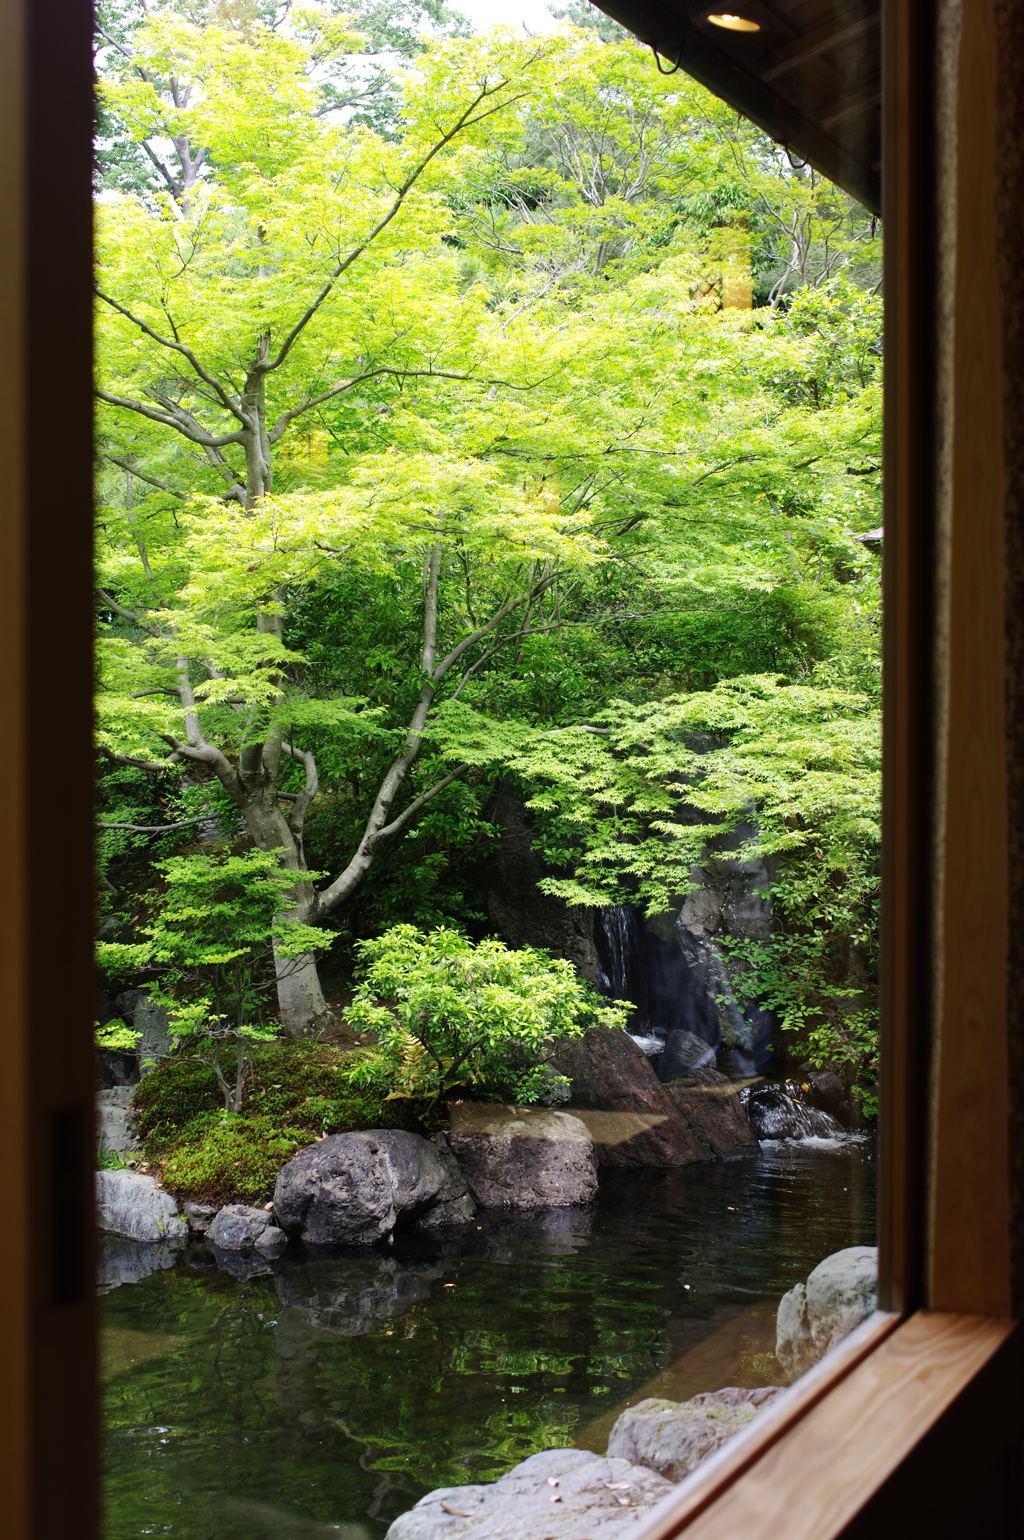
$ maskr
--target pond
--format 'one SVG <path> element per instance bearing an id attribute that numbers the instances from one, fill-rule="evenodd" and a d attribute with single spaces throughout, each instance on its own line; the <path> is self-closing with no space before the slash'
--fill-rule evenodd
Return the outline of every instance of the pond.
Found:
<path id="1" fill-rule="evenodd" d="M 777 1299 L 825 1256 L 843 1247 L 875 1241 L 874 1151 L 867 1138 L 765 1145 L 759 1158 L 674 1171 L 605 1177 L 594 1211 L 556 1210 L 517 1219 L 486 1215 L 458 1241 L 405 1241 L 372 1255 L 288 1253 L 261 1275 L 235 1279 L 194 1246 L 137 1281 L 110 1288 L 104 1298 L 106 1540 L 158 1534 L 180 1540 L 314 1540 L 380 1540 L 391 1521 L 433 1486 L 494 1479 L 537 1449 L 574 1444 L 604 1452 L 610 1425 L 625 1406 L 651 1394 L 678 1399 L 731 1384 L 778 1383 L 772 1352 Z M 109 1241 L 108 1279 L 142 1271 L 154 1253 Z"/>

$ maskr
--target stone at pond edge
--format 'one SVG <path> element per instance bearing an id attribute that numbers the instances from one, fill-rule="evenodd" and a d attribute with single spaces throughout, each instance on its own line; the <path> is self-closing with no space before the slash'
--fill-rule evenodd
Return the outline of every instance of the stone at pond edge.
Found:
<path id="1" fill-rule="evenodd" d="M 103 1295 L 124 1284 L 136 1283 L 154 1271 L 172 1268 L 181 1252 L 183 1242 L 179 1239 L 159 1243 L 134 1241 L 121 1236 L 107 1233 L 101 1237 L 97 1268 L 98 1292 Z"/>
<path id="2" fill-rule="evenodd" d="M 703 1393 L 681 1403 L 659 1398 L 649 1398 L 628 1409 L 618 1418 L 611 1431 L 608 1447 L 609 1457 L 618 1457 L 653 1470 L 671 1482 L 679 1482 L 711 1454 L 749 1423 L 761 1409 L 783 1392 L 780 1387 L 749 1389 L 730 1387 L 716 1392 Z"/>
<path id="3" fill-rule="evenodd" d="M 188 1238 L 188 1227 L 172 1197 L 158 1188 L 153 1178 L 125 1171 L 101 1171 L 96 1174 L 96 1189 L 99 1229 L 106 1233 L 118 1235 L 137 1241 L 154 1242 Z"/>
<path id="4" fill-rule="evenodd" d="M 683 1077 L 666 1083 L 665 1090 L 697 1139 L 720 1157 L 731 1158 L 758 1153 L 760 1147 L 737 1093 L 728 1077 L 711 1068 L 701 1068 L 689 1072 Z"/>
<path id="5" fill-rule="evenodd" d="M 650 1471 L 617 1458 L 605 1458 L 581 1449 L 552 1449 L 531 1456 L 493 1484 L 443 1488 L 429 1493 L 391 1525 L 384 1540 L 621 1540 L 635 1532 L 638 1516 L 671 1492 L 670 1484 Z"/>
<path id="6" fill-rule="evenodd" d="M 525 1209 L 589 1204 L 597 1195 L 597 1166 L 592 1140 L 583 1121 L 569 1113 L 550 1109 L 505 1107 L 491 1104 L 455 1103 L 450 1105 L 451 1123 L 449 1142 L 475 1200 L 486 1209 Z"/>
<path id="7" fill-rule="evenodd" d="M 827 1257 L 810 1273 L 805 1283 L 798 1284 L 783 1297 L 778 1308 L 776 1356 L 791 1382 L 801 1375 L 873 1313 L 877 1296 L 877 1247 L 849 1247 Z"/>
<path id="8" fill-rule="evenodd" d="M 271 1215 L 264 1210 L 241 1204 L 230 1204 L 220 1209 L 207 1231 L 209 1241 L 219 1250 L 245 1253 L 256 1252 L 267 1258 L 277 1257 L 284 1249 L 288 1239 L 283 1231 L 273 1224 Z"/>
<path id="9" fill-rule="evenodd" d="M 592 1027 L 580 1038 L 557 1042 L 551 1065 L 571 1080 L 570 1108 L 588 1124 L 601 1164 L 619 1167 L 677 1167 L 713 1158 L 711 1152 L 697 1141 L 657 1079 L 645 1054 L 623 1029 Z"/>
<path id="10" fill-rule="evenodd" d="M 191 1232 L 204 1235 L 209 1229 L 219 1210 L 218 1206 L 188 1201 L 183 1204 L 183 1211 Z"/>
<path id="11" fill-rule="evenodd" d="M 311 1244 L 376 1244 L 392 1232 L 399 1218 L 420 1219 L 435 1203 L 450 1205 L 466 1197 L 467 1185 L 447 1146 L 439 1139 L 435 1145 L 418 1135 L 400 1130 L 374 1130 L 333 1135 L 301 1151 L 280 1170 L 274 1192 L 274 1214 L 282 1230 Z"/>
<path id="12" fill-rule="evenodd" d="M 797 1140 L 809 1137 L 834 1138 L 843 1134 L 843 1128 L 830 1114 L 802 1100 L 799 1086 L 794 1081 L 781 1084 L 770 1084 L 750 1089 L 741 1093 L 747 1117 L 758 1140 L 789 1139 Z"/>

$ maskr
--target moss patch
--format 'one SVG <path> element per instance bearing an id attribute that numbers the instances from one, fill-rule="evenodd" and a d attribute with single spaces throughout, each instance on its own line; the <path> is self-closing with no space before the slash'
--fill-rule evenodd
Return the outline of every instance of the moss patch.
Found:
<path id="1" fill-rule="evenodd" d="M 376 1093 L 352 1088 L 344 1075 L 353 1055 L 323 1042 L 254 1044 L 242 1112 L 227 1117 L 213 1072 L 195 1059 L 171 1057 L 161 1062 L 138 1087 L 134 1101 L 146 1162 L 159 1168 L 164 1185 L 179 1197 L 203 1201 L 258 1203 L 270 1199 L 280 1166 L 320 1135 L 359 1129 L 399 1127 L 422 1131 L 412 1104 L 382 1100 Z"/>

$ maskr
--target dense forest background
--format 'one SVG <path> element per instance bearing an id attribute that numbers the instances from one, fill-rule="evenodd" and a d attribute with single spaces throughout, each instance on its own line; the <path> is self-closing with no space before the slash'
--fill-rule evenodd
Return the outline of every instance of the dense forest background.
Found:
<path id="1" fill-rule="evenodd" d="M 569 904 L 670 909 L 697 879 L 703 850 L 731 828 L 772 870 L 773 938 L 735 946 L 748 993 L 799 1036 L 803 1051 L 872 1080 L 879 689 L 877 540 L 880 455 L 880 230 L 865 211 L 682 74 L 661 74 L 650 53 L 585 3 L 571 5 L 558 32 L 535 39 L 502 27 L 478 34 L 442 3 L 276 4 L 245 0 L 149 5 L 103 4 L 98 56 L 102 114 L 98 157 L 100 836 L 103 963 L 117 984 L 154 981 L 199 1019 L 230 1008 L 265 1034 L 317 1032 L 346 998 L 358 946 L 399 925 L 488 937 L 477 875 L 501 834 L 494 812 L 499 791 L 524 803 L 552 893 Z"/>

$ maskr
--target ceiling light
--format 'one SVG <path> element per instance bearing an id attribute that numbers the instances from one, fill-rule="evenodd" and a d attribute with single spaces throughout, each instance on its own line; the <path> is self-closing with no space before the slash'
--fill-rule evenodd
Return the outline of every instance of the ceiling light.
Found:
<path id="1" fill-rule="evenodd" d="M 706 19 L 709 23 L 724 29 L 738 32 L 755 33 L 761 31 L 761 26 L 757 22 L 733 13 L 709 13 Z"/>

